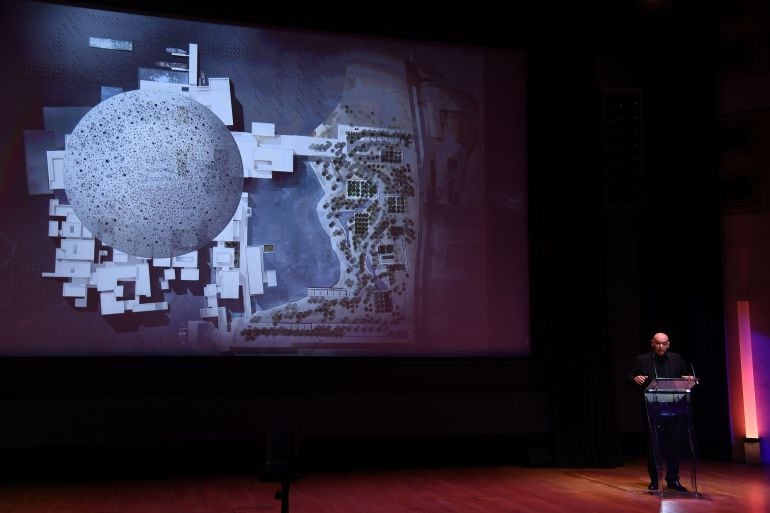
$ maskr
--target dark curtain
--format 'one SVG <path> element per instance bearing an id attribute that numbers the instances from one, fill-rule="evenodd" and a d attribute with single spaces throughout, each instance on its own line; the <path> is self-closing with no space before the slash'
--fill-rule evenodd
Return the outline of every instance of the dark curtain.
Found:
<path id="1" fill-rule="evenodd" d="M 555 464 L 561 466 L 604 467 L 620 465 L 621 461 L 614 407 L 614 396 L 607 324 L 606 290 L 603 256 L 603 194 L 600 144 L 600 109 L 597 83 L 592 11 L 590 6 L 551 5 L 539 2 L 532 14 L 540 30 L 532 34 L 529 56 L 529 109 L 531 219 L 533 238 L 532 250 L 533 338 L 540 343 L 538 349 L 551 373 L 552 413 L 554 432 Z"/>

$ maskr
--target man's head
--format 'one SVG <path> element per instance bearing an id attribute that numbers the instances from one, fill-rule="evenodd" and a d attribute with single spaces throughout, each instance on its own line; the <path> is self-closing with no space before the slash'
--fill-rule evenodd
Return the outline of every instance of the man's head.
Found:
<path id="1" fill-rule="evenodd" d="M 665 355 L 669 348 L 669 340 L 668 336 L 664 333 L 661 332 L 654 335 L 651 341 L 652 350 L 656 355 L 661 356 Z"/>

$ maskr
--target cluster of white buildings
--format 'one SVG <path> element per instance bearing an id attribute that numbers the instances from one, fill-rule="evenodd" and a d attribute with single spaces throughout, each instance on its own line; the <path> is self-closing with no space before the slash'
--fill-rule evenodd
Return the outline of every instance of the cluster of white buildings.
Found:
<path id="1" fill-rule="evenodd" d="M 50 199 L 48 235 L 60 241 L 55 256 L 54 272 L 43 272 L 44 277 L 63 279 L 62 295 L 73 299 L 77 308 L 88 308 L 88 289 L 95 289 L 98 294 L 98 307 L 102 315 L 168 310 L 168 302 L 152 300 L 160 295 L 153 292 L 152 276 L 156 277 L 161 291 L 170 290 L 172 280 L 195 282 L 200 280 L 197 250 L 184 255 L 164 258 L 147 258 L 130 255 L 113 248 L 97 249 L 96 241 L 92 233 L 81 223 L 72 207 L 60 204 L 59 199 Z M 201 318 L 226 318 L 226 308 L 220 304 L 222 299 L 242 299 L 247 313 L 251 311 L 251 295 L 264 293 L 264 287 L 277 286 L 276 271 L 263 269 L 263 246 L 247 247 L 249 207 L 248 195 L 244 193 L 231 221 L 213 241 L 213 247 L 209 248 L 212 282 L 204 287 L 205 307 L 200 310 Z M 163 82 L 140 81 L 140 89 L 173 91 L 188 95 L 211 110 L 227 125 L 233 125 L 229 78 L 211 78 L 208 85 L 197 85 L 197 45 L 190 44 L 189 85 Z M 292 153 L 274 146 L 267 152 L 251 151 L 249 160 L 244 159 L 244 177 L 259 176 L 271 178 L 273 169 L 291 173 Z M 49 186 L 52 191 L 64 190 L 64 150 L 47 151 L 47 165 Z M 251 138 L 252 144 L 238 143 L 239 149 L 259 146 L 256 136 Z M 273 125 L 259 124 L 259 129 L 263 134 Z"/>

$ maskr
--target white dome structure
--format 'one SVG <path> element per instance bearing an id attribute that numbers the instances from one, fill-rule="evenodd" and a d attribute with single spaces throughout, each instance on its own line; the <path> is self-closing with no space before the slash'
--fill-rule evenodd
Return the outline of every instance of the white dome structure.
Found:
<path id="1" fill-rule="evenodd" d="M 105 244 L 132 255 L 151 258 L 178 256 L 195 250 L 211 242 L 229 223 L 239 203 L 243 187 L 243 168 L 239 151 L 232 135 L 219 118 L 198 102 L 176 93 L 136 90 L 117 95 L 97 105 L 83 117 L 68 140 L 64 163 L 64 186 L 70 204 L 86 228 Z"/>

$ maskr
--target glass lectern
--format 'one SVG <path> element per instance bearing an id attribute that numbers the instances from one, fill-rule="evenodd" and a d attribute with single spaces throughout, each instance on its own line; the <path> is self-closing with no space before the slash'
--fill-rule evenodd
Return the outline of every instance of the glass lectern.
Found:
<path id="1" fill-rule="evenodd" d="M 681 437 L 681 430 L 685 429 L 690 453 L 691 469 L 691 493 L 698 498 L 696 463 L 697 457 L 696 437 L 692 419 L 691 400 L 690 395 L 692 390 L 697 384 L 697 380 L 681 378 L 657 378 L 652 380 L 644 391 L 649 429 L 650 441 L 654 454 L 658 477 L 658 488 L 657 493 L 661 495 L 662 472 L 664 457 L 664 445 L 666 450 L 671 451 L 678 448 L 678 439 L 671 443 L 671 437 Z M 672 456 L 678 459 L 678 454 Z"/>

